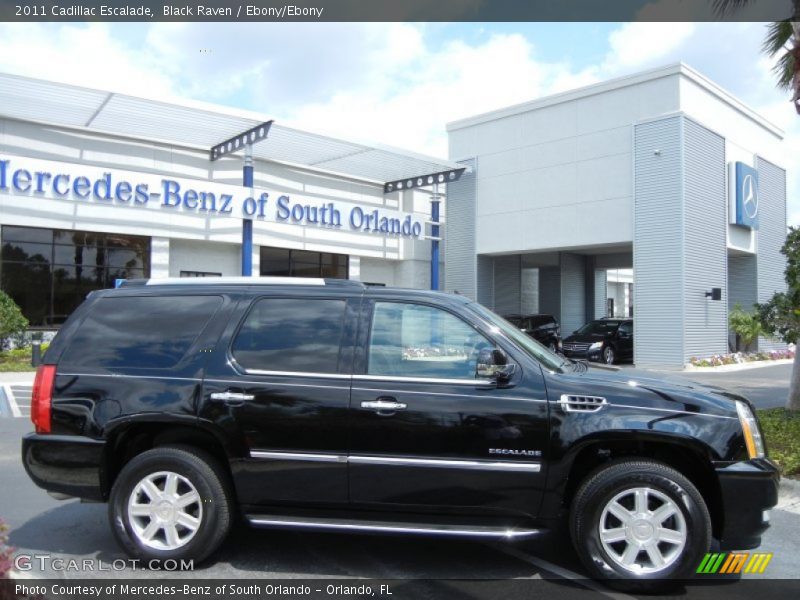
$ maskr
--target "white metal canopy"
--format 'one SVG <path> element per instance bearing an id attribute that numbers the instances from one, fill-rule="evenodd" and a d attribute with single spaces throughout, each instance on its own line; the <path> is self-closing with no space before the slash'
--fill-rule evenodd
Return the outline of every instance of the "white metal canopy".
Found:
<path id="1" fill-rule="evenodd" d="M 181 100 L 168 102 L 4 73 L 0 73 L 0 117 L 77 128 L 200 149 L 207 151 L 213 146 L 239 133 L 267 121 L 269 117 L 246 111 L 199 102 Z M 293 164 L 383 183 L 463 167 L 457 163 L 377 144 L 357 142 L 299 130 L 274 123 L 265 142 L 253 145 L 254 158 Z"/>

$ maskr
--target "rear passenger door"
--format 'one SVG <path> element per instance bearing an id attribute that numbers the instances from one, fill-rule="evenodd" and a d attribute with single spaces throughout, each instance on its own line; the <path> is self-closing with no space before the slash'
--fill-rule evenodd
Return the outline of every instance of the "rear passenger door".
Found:
<path id="1" fill-rule="evenodd" d="M 236 459 L 231 462 L 239 502 L 244 505 L 295 504 L 338 504 L 347 502 L 347 433 L 346 424 L 349 402 L 355 316 L 360 299 L 336 296 L 298 296 L 277 295 L 259 297 L 252 302 L 244 301 L 240 313 L 223 336 L 206 374 L 200 418 L 231 442 Z"/>

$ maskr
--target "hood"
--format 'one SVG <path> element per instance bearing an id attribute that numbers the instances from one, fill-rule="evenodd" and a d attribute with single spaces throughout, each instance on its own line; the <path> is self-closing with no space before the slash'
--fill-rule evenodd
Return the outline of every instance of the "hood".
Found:
<path id="1" fill-rule="evenodd" d="M 586 370 L 565 373 L 561 376 L 570 381 L 570 387 L 574 386 L 588 390 L 596 390 L 612 396 L 624 396 L 624 403 L 645 406 L 662 406 L 684 411 L 707 413 L 728 416 L 736 416 L 735 401 L 750 402 L 742 396 L 719 387 L 699 383 L 682 377 L 638 369 L 622 369 L 600 365 L 589 364 Z"/>

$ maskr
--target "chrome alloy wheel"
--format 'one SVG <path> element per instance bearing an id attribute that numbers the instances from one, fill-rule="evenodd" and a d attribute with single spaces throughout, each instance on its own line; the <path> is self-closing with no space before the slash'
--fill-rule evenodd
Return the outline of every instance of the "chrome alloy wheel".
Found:
<path id="1" fill-rule="evenodd" d="M 203 516 L 202 500 L 194 485 L 184 476 L 168 471 L 160 471 L 148 475 L 138 482 L 129 496 L 127 513 L 130 528 L 140 543 L 148 547 L 159 550 L 174 550 L 183 546 L 191 540 L 199 529 Z"/>
<path id="2" fill-rule="evenodd" d="M 637 487 L 622 491 L 612 498 L 603 509 L 599 523 L 599 537 L 605 552 L 619 566 L 633 574 L 646 574 L 659 572 L 671 566 L 680 556 L 687 542 L 687 528 L 685 519 L 678 505 L 664 493 L 649 487 Z"/>

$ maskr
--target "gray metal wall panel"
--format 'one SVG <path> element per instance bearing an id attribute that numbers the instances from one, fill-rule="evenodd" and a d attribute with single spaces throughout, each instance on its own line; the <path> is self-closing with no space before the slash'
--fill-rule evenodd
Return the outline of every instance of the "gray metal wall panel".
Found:
<path id="1" fill-rule="evenodd" d="M 539 312 L 539 271 L 535 268 L 522 268 L 522 275 L 521 312 L 524 314 L 535 314 Z"/>
<path id="2" fill-rule="evenodd" d="M 604 318 L 607 314 L 607 300 L 608 296 L 607 279 L 607 271 L 602 269 L 595 269 L 594 272 L 594 319 Z"/>
<path id="3" fill-rule="evenodd" d="M 682 127 L 681 116 L 672 116 L 660 120 L 637 124 L 634 128 L 634 259 L 635 363 L 639 366 L 667 366 L 680 369 L 684 363 L 682 320 L 683 316 L 683 266 L 681 257 L 683 252 Z"/>
<path id="4" fill-rule="evenodd" d="M 786 287 L 784 278 L 785 258 L 779 251 L 785 241 L 787 232 L 787 217 L 786 174 L 784 170 L 759 157 L 756 162 L 759 176 L 759 228 L 757 234 L 757 268 L 758 302 L 766 302 L 777 291 L 784 291 Z M 759 350 L 781 349 L 786 345 L 773 339 L 761 338 L 759 342 Z"/>
<path id="5" fill-rule="evenodd" d="M 544 314 L 548 314 L 552 315 L 561 322 L 561 272 L 559 267 L 541 267 L 539 270 L 539 311 Z"/>
<path id="6" fill-rule="evenodd" d="M 491 309 L 494 309 L 494 263 L 491 257 L 479 255 L 477 258 L 477 285 L 476 298 L 478 302 Z"/>
<path id="7" fill-rule="evenodd" d="M 564 332 L 571 332 L 581 327 L 586 321 L 586 257 L 582 255 L 561 253 L 561 327 Z"/>
<path id="8" fill-rule="evenodd" d="M 753 305 L 758 301 L 757 290 L 757 279 L 756 256 L 730 256 L 728 259 L 728 305 L 730 310 L 738 303 L 745 311 L 753 311 Z"/>
<path id="9" fill-rule="evenodd" d="M 475 234 L 476 230 L 476 158 L 460 162 L 464 165 L 472 168 L 472 173 L 465 173 L 458 181 L 447 184 L 447 195 L 445 203 L 445 225 L 442 229 L 447 242 L 444 246 L 445 271 L 444 276 L 444 289 L 449 292 L 458 291 L 471 299 L 477 299 L 478 293 Z"/>
<path id="10" fill-rule="evenodd" d="M 521 310 L 521 279 L 522 275 L 521 258 L 518 254 L 510 256 L 499 256 L 494 258 L 494 311 L 501 315 L 510 314 L 519 314 Z"/>
<path id="11" fill-rule="evenodd" d="M 728 352 L 727 302 L 727 230 L 726 159 L 724 138 L 685 117 L 684 125 L 684 361 L 688 362 L 691 357 Z M 722 301 L 714 301 L 705 297 L 705 293 L 715 287 L 722 288 Z"/>

